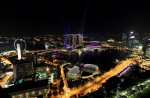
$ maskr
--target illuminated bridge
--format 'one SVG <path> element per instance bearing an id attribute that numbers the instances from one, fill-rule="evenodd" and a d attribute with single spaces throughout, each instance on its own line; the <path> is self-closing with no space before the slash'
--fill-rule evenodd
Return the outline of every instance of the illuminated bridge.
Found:
<path id="1" fill-rule="evenodd" d="M 118 77 L 119 77 L 124 74 L 127 70 L 129 70 L 132 64 L 130 64 L 127 66 L 116 75 Z"/>

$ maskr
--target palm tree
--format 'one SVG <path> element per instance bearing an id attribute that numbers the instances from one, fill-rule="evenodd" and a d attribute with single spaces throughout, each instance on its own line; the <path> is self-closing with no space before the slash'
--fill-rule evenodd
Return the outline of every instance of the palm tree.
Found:
<path id="1" fill-rule="evenodd" d="M 102 86 L 102 90 L 104 94 L 104 98 L 106 98 L 106 91 L 105 86 Z"/>
<path id="2" fill-rule="evenodd" d="M 117 90 L 116 95 L 117 93 L 117 98 L 118 98 L 118 94 L 120 89 L 121 82 L 122 84 L 124 82 L 124 78 L 121 77 L 121 81 L 118 83 Z"/>

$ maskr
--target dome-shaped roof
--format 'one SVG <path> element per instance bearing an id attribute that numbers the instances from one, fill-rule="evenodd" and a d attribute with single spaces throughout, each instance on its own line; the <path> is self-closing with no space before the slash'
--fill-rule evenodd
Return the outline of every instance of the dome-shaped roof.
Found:
<path id="1" fill-rule="evenodd" d="M 80 72 L 80 68 L 77 66 L 75 66 L 69 70 L 67 74 L 67 78 L 70 79 L 76 80 L 79 79 L 80 75 L 81 76 Z"/>
<path id="2" fill-rule="evenodd" d="M 89 68 L 97 69 L 99 67 L 97 65 L 91 64 L 85 64 L 84 67 Z"/>
<path id="3" fill-rule="evenodd" d="M 100 72 L 100 70 L 98 66 L 93 64 L 85 64 L 83 68 L 82 67 L 82 71 L 85 71 L 91 73 L 99 74 Z"/>
<path id="4" fill-rule="evenodd" d="M 69 70 L 68 73 L 71 74 L 79 74 L 80 72 L 80 70 L 78 66 L 75 66 Z"/>

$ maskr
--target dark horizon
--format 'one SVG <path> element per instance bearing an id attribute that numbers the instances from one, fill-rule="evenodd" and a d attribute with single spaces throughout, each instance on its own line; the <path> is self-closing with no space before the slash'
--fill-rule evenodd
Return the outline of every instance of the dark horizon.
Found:
<path id="1" fill-rule="evenodd" d="M 134 2 L 113 1 L 102 2 L 94 0 L 83 0 L 63 1 L 59 2 L 55 1 L 35 1 L 35 2 L 27 0 L 25 1 L 14 1 L 8 2 L 3 0 L 1 1 L 0 2 L 0 14 L 1 12 L 0 19 L 0 35 L 3 36 L 31 36 L 43 34 L 54 34 L 77 33 L 92 34 L 103 35 L 112 34 L 114 35 L 122 33 L 127 33 L 131 31 L 134 31 L 141 34 L 150 32 L 150 28 L 149 30 L 150 24 L 150 7 L 144 2 L 132 1 Z"/>

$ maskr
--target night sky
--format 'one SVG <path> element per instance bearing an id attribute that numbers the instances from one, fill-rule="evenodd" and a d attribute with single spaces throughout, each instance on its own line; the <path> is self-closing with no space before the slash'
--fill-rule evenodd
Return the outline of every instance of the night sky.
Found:
<path id="1" fill-rule="evenodd" d="M 13 0 L 9 1 L 9 2 L 5 0 L 0 0 L 0 35 L 2 36 L 6 36 L 10 35 L 11 36 L 15 35 L 20 36 L 32 35 L 45 34 L 55 34 L 76 33 L 80 33 L 82 32 L 86 34 L 88 33 L 93 34 L 103 35 L 104 34 L 115 34 L 126 33 L 132 31 L 140 33 L 149 32 L 150 32 L 150 7 L 147 2 L 139 2 L 135 0 L 134 2 L 130 0 L 128 3 L 127 0 L 46 0 L 34 0 L 36 1 L 28 0 L 17 0 L 19 1 Z M 101 2 L 104 1 L 106 2 Z"/>

